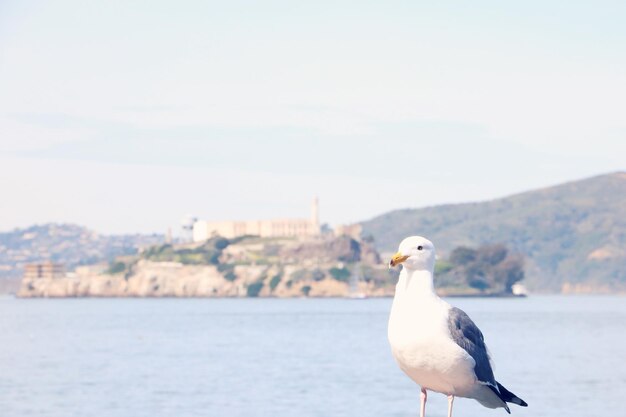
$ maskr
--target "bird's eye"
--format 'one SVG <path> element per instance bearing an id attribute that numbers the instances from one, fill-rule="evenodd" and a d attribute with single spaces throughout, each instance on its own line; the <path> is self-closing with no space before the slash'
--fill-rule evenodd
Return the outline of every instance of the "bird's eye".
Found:
<path id="1" fill-rule="evenodd" d="M 416 247 L 418 248 L 416 249 L 421 251 L 423 248 L 424 247 L 420 245 L 421 246 Z"/>

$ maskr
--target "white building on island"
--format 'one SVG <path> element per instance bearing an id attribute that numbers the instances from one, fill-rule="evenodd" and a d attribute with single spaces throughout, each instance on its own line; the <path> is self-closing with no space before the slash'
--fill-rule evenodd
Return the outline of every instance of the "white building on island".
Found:
<path id="1" fill-rule="evenodd" d="M 221 236 L 227 238 L 232 238 L 245 235 L 254 235 L 262 237 L 299 237 L 318 236 L 320 233 L 319 210 L 319 203 L 316 197 L 311 204 L 311 214 L 309 219 L 284 219 L 262 220 L 234 221 L 196 221 L 193 226 L 193 240 L 196 242 L 201 242 L 215 236 Z"/>

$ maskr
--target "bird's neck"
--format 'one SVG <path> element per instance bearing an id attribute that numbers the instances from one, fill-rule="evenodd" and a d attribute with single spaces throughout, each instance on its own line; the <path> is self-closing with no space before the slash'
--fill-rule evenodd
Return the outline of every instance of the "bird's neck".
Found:
<path id="1" fill-rule="evenodd" d="M 435 294 L 433 279 L 433 272 L 429 270 L 410 270 L 403 268 L 400 274 L 399 280 L 396 289 L 396 294 L 402 296 L 414 297 L 429 296 L 434 296 Z"/>

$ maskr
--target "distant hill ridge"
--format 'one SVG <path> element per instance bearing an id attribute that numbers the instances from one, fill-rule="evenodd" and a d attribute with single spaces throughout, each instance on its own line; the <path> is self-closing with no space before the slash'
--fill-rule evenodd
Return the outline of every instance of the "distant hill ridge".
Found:
<path id="1" fill-rule="evenodd" d="M 522 193 L 490 201 L 436 206 L 416 209 L 395 210 L 361 223 L 364 235 L 372 235 L 379 250 L 394 251 L 400 240 L 409 235 L 418 234 L 426 236 L 433 240 L 441 254 L 446 254 L 458 245 L 475 246 L 488 243 L 501 242 L 527 257 L 527 278 L 525 282 L 531 289 L 550 291 L 626 291 L 626 172 L 617 172 Z"/>
<path id="2" fill-rule="evenodd" d="M 163 235 L 105 235 L 96 233 L 84 227 L 73 224 L 49 224 L 35 225 L 22 229 L 17 229 L 7 232 L 0 232 L 0 278 L 16 278 L 21 277 L 24 265 L 28 263 L 50 261 L 62 263 L 70 269 L 76 266 L 111 261 L 115 256 L 137 253 L 138 248 L 163 242 Z"/>

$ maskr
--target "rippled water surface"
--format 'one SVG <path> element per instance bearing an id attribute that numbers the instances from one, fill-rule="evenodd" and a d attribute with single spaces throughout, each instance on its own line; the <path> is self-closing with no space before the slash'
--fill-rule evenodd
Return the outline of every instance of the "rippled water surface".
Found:
<path id="1" fill-rule="evenodd" d="M 419 409 L 418 388 L 398 370 L 390 355 L 386 339 L 386 323 L 391 300 L 295 299 L 24 299 L 0 298 L 0 415 L 4 417 L 57 416 L 126 416 L 130 417 L 187 416 L 289 416 L 417 416 Z M 496 378 L 530 404 L 528 410 L 511 405 L 514 416 L 626 416 L 622 402 L 626 393 L 626 297 L 536 296 L 525 299 L 451 299 L 452 303 L 465 310 L 482 329 L 496 364 Z M 506 415 L 505 410 L 488 410 L 471 400 L 457 399 L 454 416 Z M 446 398 L 433 393 L 429 398 L 426 416 L 446 416 Z"/>

